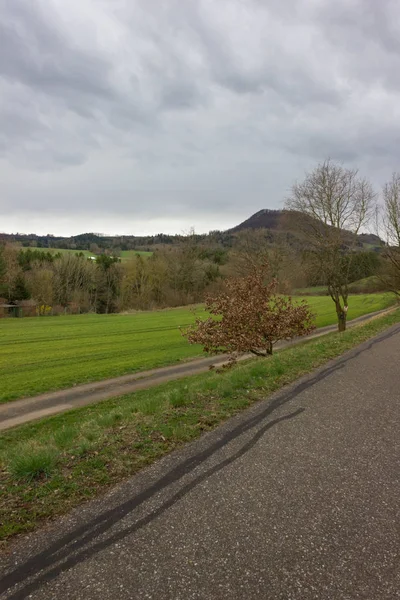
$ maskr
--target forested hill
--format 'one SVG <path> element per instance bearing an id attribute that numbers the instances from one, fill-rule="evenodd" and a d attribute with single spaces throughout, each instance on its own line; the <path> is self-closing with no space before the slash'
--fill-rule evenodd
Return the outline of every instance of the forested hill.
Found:
<path id="1" fill-rule="evenodd" d="M 262 209 L 235 227 L 228 231 L 232 234 L 247 229 L 265 229 L 285 231 L 290 231 L 295 233 L 301 229 L 300 223 L 305 217 L 299 213 L 293 213 L 292 211 L 278 210 Z M 381 247 L 381 239 L 376 235 L 368 233 L 358 234 L 359 244 L 375 247 Z"/>
<path id="2" fill-rule="evenodd" d="M 107 249 L 124 251 L 129 250 L 146 250 L 151 251 L 158 247 L 163 247 L 178 244 L 182 241 L 182 235 L 174 235 L 160 234 L 153 236 L 133 236 L 128 235 L 120 236 L 108 236 L 96 233 L 85 233 L 70 237 L 54 236 L 50 234 L 43 236 L 32 234 L 0 234 L 0 242 L 18 242 L 24 247 L 29 247 L 61 249 L 70 249 L 79 251 L 88 250 L 97 253 Z M 305 217 L 286 211 L 262 209 L 232 229 L 224 231 L 213 231 L 209 233 L 195 236 L 200 242 L 227 247 L 231 246 L 237 233 L 246 229 L 264 229 L 270 231 L 271 242 L 275 235 L 287 234 L 293 242 L 301 245 L 305 242 L 300 232 L 301 228 L 299 220 Z M 378 236 L 371 234 L 360 234 L 359 239 L 359 246 L 371 249 L 378 248 L 381 244 Z"/>

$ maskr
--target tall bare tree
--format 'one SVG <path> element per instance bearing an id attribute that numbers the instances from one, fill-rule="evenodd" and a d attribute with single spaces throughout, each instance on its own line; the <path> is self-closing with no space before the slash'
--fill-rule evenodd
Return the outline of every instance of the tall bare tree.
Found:
<path id="1" fill-rule="evenodd" d="M 348 287 L 352 261 L 357 243 L 357 235 L 370 219 L 373 209 L 376 196 L 370 182 L 359 176 L 357 169 L 349 169 L 328 159 L 306 175 L 304 181 L 293 185 L 290 197 L 286 200 L 286 208 L 297 212 L 299 224 L 306 234 L 309 247 L 308 258 L 327 288 L 334 303 L 338 319 L 338 331 L 345 331 L 348 306 Z"/>
<path id="2" fill-rule="evenodd" d="M 380 236 L 384 238 L 384 245 L 382 255 L 385 260 L 382 268 L 379 273 L 379 277 L 387 289 L 400 297 L 400 173 L 393 173 L 391 180 L 384 185 L 383 190 L 383 205 L 381 209 L 379 217 L 378 230 Z"/>

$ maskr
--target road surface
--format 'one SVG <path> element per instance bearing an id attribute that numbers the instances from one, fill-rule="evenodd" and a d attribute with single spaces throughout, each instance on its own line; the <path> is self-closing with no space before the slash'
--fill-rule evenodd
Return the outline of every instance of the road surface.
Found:
<path id="1" fill-rule="evenodd" d="M 19 539 L 8 556 L 3 557 L 2 598 L 49 600 L 147 599 L 160 600 L 266 599 L 277 600 L 382 600 L 400 598 L 400 513 L 400 447 L 400 326 L 398 325 L 238 416 L 196 442 L 154 464 L 97 501 L 90 502 L 44 530 Z"/>

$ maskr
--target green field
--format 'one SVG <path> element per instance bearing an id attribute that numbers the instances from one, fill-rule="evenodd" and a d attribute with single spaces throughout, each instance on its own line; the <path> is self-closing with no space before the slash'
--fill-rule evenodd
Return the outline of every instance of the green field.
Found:
<path id="1" fill-rule="evenodd" d="M 83 253 L 87 257 L 96 256 L 88 250 L 61 249 L 53 248 L 21 248 L 21 250 L 38 250 L 55 254 L 59 253 L 64 254 L 72 254 Z M 122 261 L 128 260 L 136 255 L 147 257 L 151 256 L 153 253 L 151 252 L 135 250 L 130 250 L 126 251 L 120 251 L 120 257 Z"/>
<path id="2" fill-rule="evenodd" d="M 381 292 L 384 288 L 382 283 L 377 276 L 371 276 L 356 281 L 349 284 L 348 289 L 350 294 L 367 294 Z M 313 286 L 315 287 L 299 288 L 293 292 L 294 295 L 307 296 L 312 296 L 317 295 L 322 296 L 324 295 L 329 296 L 327 286 Z"/>
<path id="3" fill-rule="evenodd" d="M 201 354 L 201 347 L 189 345 L 179 332 L 179 326 L 185 326 L 194 321 L 194 309 L 180 308 L 160 311 L 112 315 L 84 315 L 0 320 L 0 402 L 37 394 L 47 391 L 64 388 L 77 384 L 163 366 L 192 358 Z M 394 302 L 393 296 L 382 294 L 356 295 L 350 299 L 349 319 L 387 307 Z M 317 328 L 337 322 L 334 307 L 330 297 L 306 297 L 316 315 Z M 199 307 L 195 313 L 201 316 L 205 312 Z"/>
<path id="4" fill-rule="evenodd" d="M 144 257 L 148 257 L 152 255 L 153 254 L 152 252 L 135 250 L 129 250 L 127 251 L 121 251 L 120 255 L 122 261 L 128 260 L 136 255 L 139 255 Z"/>
<path id="5" fill-rule="evenodd" d="M 386 293 L 379 293 L 375 294 L 358 294 L 350 297 L 349 302 L 348 319 L 351 320 L 363 315 L 383 309 L 390 306 L 396 302 L 394 295 Z M 322 327 L 336 323 L 336 315 L 333 300 L 328 296 L 308 296 L 303 298 L 309 303 L 312 310 L 316 315 L 316 327 Z"/>

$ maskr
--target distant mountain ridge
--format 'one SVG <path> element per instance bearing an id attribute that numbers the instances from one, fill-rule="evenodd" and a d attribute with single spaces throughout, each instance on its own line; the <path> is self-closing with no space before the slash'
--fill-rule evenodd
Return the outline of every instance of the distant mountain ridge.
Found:
<path id="1" fill-rule="evenodd" d="M 93 233 L 85 233 L 69 237 L 48 235 L 44 236 L 33 234 L 0 234 L 0 242 L 16 242 L 25 247 L 31 247 L 59 249 L 88 250 L 95 252 L 97 247 L 103 250 L 109 249 L 130 250 L 153 250 L 159 247 L 168 246 L 180 243 L 183 239 L 182 235 L 174 235 L 160 234 L 152 236 L 140 236 L 122 235 L 109 236 Z M 208 242 L 227 247 L 231 246 L 237 233 L 247 229 L 266 229 L 272 243 L 282 236 L 296 246 L 304 247 L 306 236 L 299 225 L 305 217 L 301 214 L 283 210 L 261 209 L 233 228 L 223 231 L 213 231 L 208 234 L 201 234 L 196 236 L 200 242 Z M 377 235 L 364 233 L 358 236 L 358 246 L 367 249 L 375 250 L 381 247 L 381 241 Z"/>

